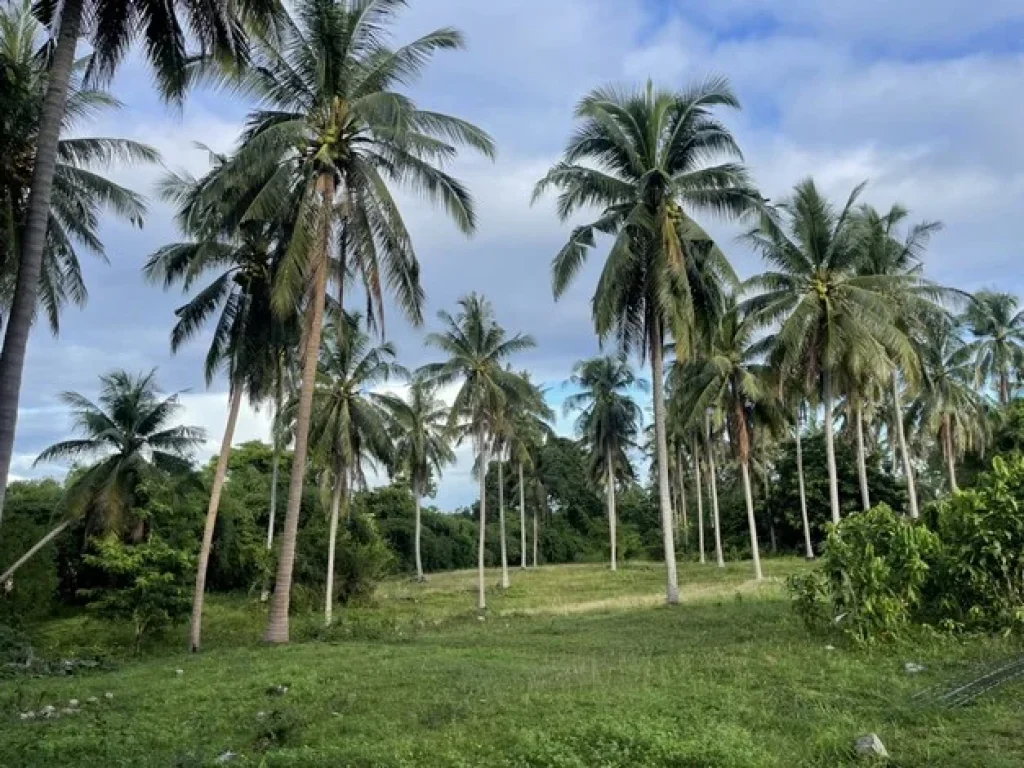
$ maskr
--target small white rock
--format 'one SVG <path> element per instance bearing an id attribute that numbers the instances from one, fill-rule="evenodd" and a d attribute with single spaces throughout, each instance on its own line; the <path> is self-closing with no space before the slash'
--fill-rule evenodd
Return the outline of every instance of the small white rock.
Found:
<path id="1" fill-rule="evenodd" d="M 485 617 L 481 615 L 477 617 L 479 621 L 485 621 Z"/>
<path id="2" fill-rule="evenodd" d="M 56 712 L 56 708 L 51 705 L 45 705 L 40 711 L 41 714 L 45 716 L 50 716 Z"/>
<path id="3" fill-rule="evenodd" d="M 825 650 L 830 651 L 834 651 L 835 649 L 836 648 L 832 645 L 826 645 L 825 648 Z"/>
<path id="4" fill-rule="evenodd" d="M 70 699 L 69 702 L 69 706 L 72 707 L 78 707 L 79 705 L 79 700 L 77 699 Z"/>
<path id="5" fill-rule="evenodd" d="M 925 666 L 919 663 L 913 662 L 906 662 L 904 665 L 904 671 L 908 674 L 917 674 L 924 671 L 926 668 Z"/>
<path id="6" fill-rule="evenodd" d="M 260 711 L 256 713 L 257 720 L 258 719 L 262 719 L 266 716 L 266 712 Z"/>
<path id="7" fill-rule="evenodd" d="M 230 750 L 227 750 L 216 758 L 216 763 L 220 764 L 224 764 L 233 761 L 239 755 Z"/>
<path id="8" fill-rule="evenodd" d="M 871 733 L 860 737 L 856 740 L 855 745 L 856 752 L 859 757 L 888 758 L 889 755 L 884 745 L 876 733 Z"/>
<path id="9" fill-rule="evenodd" d="M 94 696 L 90 696 L 85 700 L 89 703 L 96 703 L 99 701 L 98 697 Z"/>
<path id="10" fill-rule="evenodd" d="M 69 707 L 67 708 L 62 708 L 61 710 L 61 714 L 66 715 L 71 715 L 76 714 L 77 710 Z"/>
<path id="11" fill-rule="evenodd" d="M 24 712 L 20 713 L 20 720 L 27 720 L 34 719 L 36 715 L 34 711 Z"/>
<path id="12" fill-rule="evenodd" d="M 107 692 L 103 695 L 106 699 L 111 700 L 115 697 L 114 696 L 112 692 Z"/>

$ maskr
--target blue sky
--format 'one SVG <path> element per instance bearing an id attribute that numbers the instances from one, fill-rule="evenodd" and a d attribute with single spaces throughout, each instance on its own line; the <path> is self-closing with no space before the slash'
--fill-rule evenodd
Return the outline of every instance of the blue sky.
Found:
<path id="1" fill-rule="evenodd" d="M 990 285 L 1020 293 L 1024 280 L 1018 267 L 1024 231 L 1024 4 L 1017 0 L 900 0 L 785 0 L 412 0 L 395 35 L 398 42 L 441 25 L 457 25 L 468 37 L 469 51 L 442 55 L 411 93 L 422 105 L 467 117 L 494 134 L 501 154 L 495 164 L 467 156 L 452 169 L 473 188 L 480 211 L 480 232 L 468 241 L 427 205 L 408 197 L 405 208 L 423 267 L 430 330 L 435 313 L 472 289 L 490 296 L 506 328 L 532 333 L 540 345 L 517 362 L 551 387 L 552 399 L 560 402 L 573 361 L 597 352 L 587 308 L 599 258 L 584 270 L 573 289 L 557 304 L 551 298 L 548 263 L 568 231 L 555 218 L 550 200 L 530 207 L 531 187 L 555 159 L 570 129 L 573 104 L 590 88 L 608 82 L 641 83 L 651 76 L 662 86 L 680 86 L 712 72 L 729 76 L 746 109 L 724 116 L 740 141 L 752 172 L 767 196 L 777 200 L 808 174 L 838 198 L 868 178 L 867 200 L 883 207 L 899 200 L 918 218 L 945 222 L 927 257 L 933 278 L 971 290 Z M 112 222 L 103 228 L 111 264 L 87 263 L 91 301 L 84 311 L 68 310 L 59 340 L 37 328 L 29 351 L 13 474 L 22 477 L 61 473 L 61 466 L 30 468 L 39 449 L 68 433 L 67 417 L 54 396 L 64 389 L 94 394 L 98 375 L 118 366 L 138 371 L 156 367 L 165 390 L 185 389 L 186 421 L 208 427 L 212 439 L 202 457 L 212 454 L 226 415 L 224 382 L 205 388 L 201 370 L 202 339 L 172 358 L 167 339 L 181 296 L 144 283 L 139 270 L 149 252 L 177 237 L 168 209 L 153 200 L 151 214 L 141 233 Z M 134 60 L 124 68 L 113 88 L 126 108 L 83 131 L 95 135 L 127 136 L 155 145 L 169 168 L 203 172 L 205 158 L 192 141 L 230 150 L 247 105 L 220 93 L 197 93 L 179 113 L 162 106 L 153 95 L 147 70 Z M 465 454 L 441 482 L 437 502 L 447 507 L 470 502 L 474 489 Z M 429 361 L 421 333 L 392 315 L 388 330 L 407 366 Z M 759 262 L 735 243 L 736 227 L 711 220 L 709 226 L 744 275 L 757 270 Z M 148 195 L 161 170 L 117 169 L 112 176 Z M 267 414 L 247 413 L 241 419 L 239 440 L 266 436 Z"/>

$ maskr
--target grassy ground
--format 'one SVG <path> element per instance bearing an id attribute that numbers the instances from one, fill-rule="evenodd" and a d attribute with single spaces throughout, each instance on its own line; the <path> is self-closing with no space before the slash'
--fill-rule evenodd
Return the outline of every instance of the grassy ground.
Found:
<path id="1" fill-rule="evenodd" d="M 399 579 L 382 586 L 376 607 L 344 612 L 336 628 L 323 632 L 312 619 L 296 622 L 296 643 L 282 648 L 259 647 L 263 607 L 255 600 L 214 601 L 207 622 L 207 652 L 194 658 L 182 653 L 184 632 L 173 633 L 138 659 L 119 660 L 115 670 L 58 678 L 0 680 L 0 766 L 208 765 L 227 750 L 240 754 L 231 765 L 316 766 L 835 766 L 853 764 L 852 739 L 869 731 L 878 732 L 898 766 L 983 766 L 997 768 L 1024 765 L 1024 686 L 1007 686 L 965 708 L 950 710 L 912 698 L 921 689 L 959 679 L 979 665 L 1022 652 L 1007 641 L 981 640 L 859 650 L 806 634 L 776 583 L 758 589 L 745 582 L 750 566 L 683 566 L 684 606 L 670 609 L 659 604 L 663 569 L 639 563 L 614 574 L 596 566 L 553 567 L 513 575 L 513 588 L 503 596 L 493 589 L 490 614 L 481 622 L 473 613 L 473 573 L 437 574 L 426 586 Z M 79 618 L 50 623 L 38 633 L 41 648 L 67 656 L 128 641 L 125 633 Z M 82 700 L 81 713 L 52 720 L 21 721 L 17 713 L 49 704 L 63 706 L 70 697 Z M 767 561 L 768 576 L 780 577 L 805 565 L 792 560 Z M 908 659 L 926 664 L 926 672 L 911 677 L 902 668 Z M 267 694 L 276 685 L 290 686 L 283 697 Z"/>

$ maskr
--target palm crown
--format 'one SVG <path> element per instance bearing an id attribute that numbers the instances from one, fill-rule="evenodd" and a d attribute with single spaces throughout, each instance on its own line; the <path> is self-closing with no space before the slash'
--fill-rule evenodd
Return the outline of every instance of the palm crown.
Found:
<path id="1" fill-rule="evenodd" d="M 976 376 L 978 383 L 991 382 L 997 387 L 1000 404 L 1009 402 L 1012 378 L 1024 370 L 1024 310 L 1018 310 L 1018 298 L 1012 294 L 990 291 L 978 291 L 965 311 L 964 320 L 969 332 L 974 338 L 967 348 L 975 360 Z"/>

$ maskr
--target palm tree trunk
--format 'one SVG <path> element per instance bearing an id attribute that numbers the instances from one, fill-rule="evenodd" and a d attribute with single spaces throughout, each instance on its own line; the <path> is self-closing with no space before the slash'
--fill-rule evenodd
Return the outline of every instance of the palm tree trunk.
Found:
<path id="1" fill-rule="evenodd" d="M 840 512 L 837 471 L 834 446 L 832 403 L 832 379 L 830 371 L 826 368 L 822 371 L 824 422 L 824 426 L 831 512 L 833 524 L 838 524 L 840 520 Z"/>
<path id="2" fill-rule="evenodd" d="M 305 341 L 302 377 L 296 425 L 295 442 L 287 508 L 275 585 L 268 624 L 263 640 L 273 643 L 287 643 L 289 638 L 289 617 L 290 595 L 295 555 L 295 550 L 305 475 L 312 404 L 326 295 L 328 256 L 332 231 L 330 211 L 334 197 L 333 177 L 325 173 L 319 181 L 325 213 L 321 228 L 322 244 L 314 269 L 314 280 Z"/>
<path id="3" fill-rule="evenodd" d="M 533 516 L 533 561 L 532 559 L 533 568 L 536 568 L 538 563 L 538 512 L 535 508 Z"/>
<path id="4" fill-rule="evenodd" d="M 866 460 L 863 429 L 863 417 L 862 408 L 859 400 L 855 407 L 855 419 L 858 471 L 862 506 L 865 511 L 871 508 L 867 473 L 866 466 Z"/>
<path id="5" fill-rule="evenodd" d="M 796 456 L 802 523 L 803 528 L 806 559 L 812 560 L 816 557 L 812 546 L 807 506 L 806 491 L 803 464 L 801 435 L 802 429 L 802 404 L 797 409 L 797 416 L 795 434 Z"/>
<path id="6" fill-rule="evenodd" d="M 740 464 L 743 482 L 747 513 L 751 548 L 755 574 L 755 578 L 758 582 L 763 580 L 758 541 L 751 485 L 749 473 L 748 461 L 741 458 Z"/>
<path id="7" fill-rule="evenodd" d="M 525 499 L 524 472 L 523 462 L 521 460 L 518 465 L 518 472 L 520 503 L 520 521 L 521 543 L 521 560 L 520 569 L 527 569 L 527 553 Z"/>
<path id="8" fill-rule="evenodd" d="M 910 517 L 918 520 L 919 512 L 914 475 L 904 429 L 897 371 L 894 367 L 891 379 L 893 395 L 894 413 L 897 434 L 901 452 L 910 509 Z"/>
<path id="9" fill-rule="evenodd" d="M 503 457 L 499 455 L 498 468 L 499 519 L 500 535 L 500 547 L 502 576 L 501 585 L 503 590 L 507 590 L 510 586 L 510 582 L 508 568 L 504 496 L 503 468 L 504 462 Z"/>
<path id="10" fill-rule="evenodd" d="M 693 456 L 696 494 L 697 498 L 698 530 L 699 561 L 702 565 L 706 563 L 704 526 L 703 503 L 703 487 L 698 446 L 695 441 L 693 448 Z"/>
<path id="11" fill-rule="evenodd" d="M 478 610 L 483 612 L 486 608 L 485 557 L 486 535 L 486 480 L 488 460 L 488 454 L 482 429 L 478 437 L 480 477 L 479 484 L 479 530 L 478 553 Z"/>
<path id="12" fill-rule="evenodd" d="M 942 425 L 944 450 L 947 466 L 947 470 L 951 493 L 956 493 L 958 489 L 955 466 L 954 446 L 952 432 L 951 420 L 948 413 L 943 415 L 943 427 Z"/>
<path id="13" fill-rule="evenodd" d="M 267 531 L 266 548 L 268 553 L 272 550 L 274 536 L 277 501 L 280 457 L 280 449 L 277 431 L 277 422 L 281 407 L 280 398 L 278 398 L 275 408 L 271 438 L 272 442 L 272 470 L 269 512 Z M 261 591 L 261 602 L 266 602 L 269 598 L 268 575 L 264 580 L 264 585 Z"/>
<path id="14" fill-rule="evenodd" d="M 335 477 L 335 485 L 332 493 L 328 541 L 328 557 L 326 577 L 324 618 L 325 626 L 330 626 L 333 618 L 335 562 L 337 533 L 341 505 L 346 491 L 346 480 L 340 452 L 336 458 L 334 471 Z"/>
<path id="15" fill-rule="evenodd" d="M 242 387 L 235 385 L 230 396 L 229 413 L 215 470 L 197 568 L 196 579 L 191 620 L 189 646 L 192 653 L 198 652 L 201 644 L 202 616 L 204 602 L 206 577 L 219 508 L 219 503 L 226 477 L 233 437 L 237 422 L 242 398 Z"/>
<path id="16" fill-rule="evenodd" d="M 999 397 L 1000 405 L 1004 406 L 1009 403 L 1009 393 L 1008 376 L 1005 370 L 1000 373 L 999 380 Z"/>
<path id="17" fill-rule="evenodd" d="M 689 539 L 688 516 L 686 493 L 681 446 L 677 446 L 676 459 L 677 477 L 679 488 L 680 509 L 682 522 L 683 544 L 683 549 L 686 553 L 689 548 Z"/>
<path id="18" fill-rule="evenodd" d="M 610 546 L 610 568 L 613 572 L 617 570 L 617 545 L 614 473 L 612 455 L 609 453 L 607 457 L 606 466 L 606 491 L 607 511 L 609 524 Z"/>
<path id="19" fill-rule="evenodd" d="M 663 374 L 663 342 L 659 318 L 654 318 L 651 329 L 651 359 L 656 442 L 659 494 L 667 581 L 666 600 L 669 605 L 679 604 L 679 593 L 671 508 L 668 472 L 669 466 Z"/>
<path id="20" fill-rule="evenodd" d="M 415 520 L 414 539 L 414 552 L 417 575 L 417 581 L 422 582 L 426 581 L 423 569 L 421 551 L 421 532 L 422 528 L 421 519 L 421 499 L 419 489 L 414 485 L 413 491 L 414 499 Z"/>
<path id="21" fill-rule="evenodd" d="M 56 526 L 34 545 L 5 571 L 0 576 L 0 590 L 11 579 L 16 571 L 71 524 L 71 520 L 65 520 Z"/>
<path id="22" fill-rule="evenodd" d="M 716 559 L 718 567 L 725 567 L 720 527 L 720 521 L 717 488 L 717 475 L 711 436 L 710 414 L 705 416 L 708 474 L 712 507 L 712 521 L 714 536 Z"/>
<path id="23" fill-rule="evenodd" d="M 83 14 L 83 0 L 65 0 L 61 7 L 59 31 L 47 78 L 47 85 L 36 138 L 36 151 L 16 283 L 0 357 L 0 522 L 2 517 L 5 494 L 13 452 L 26 350 L 36 308 L 57 158 L 57 152 Z"/>

